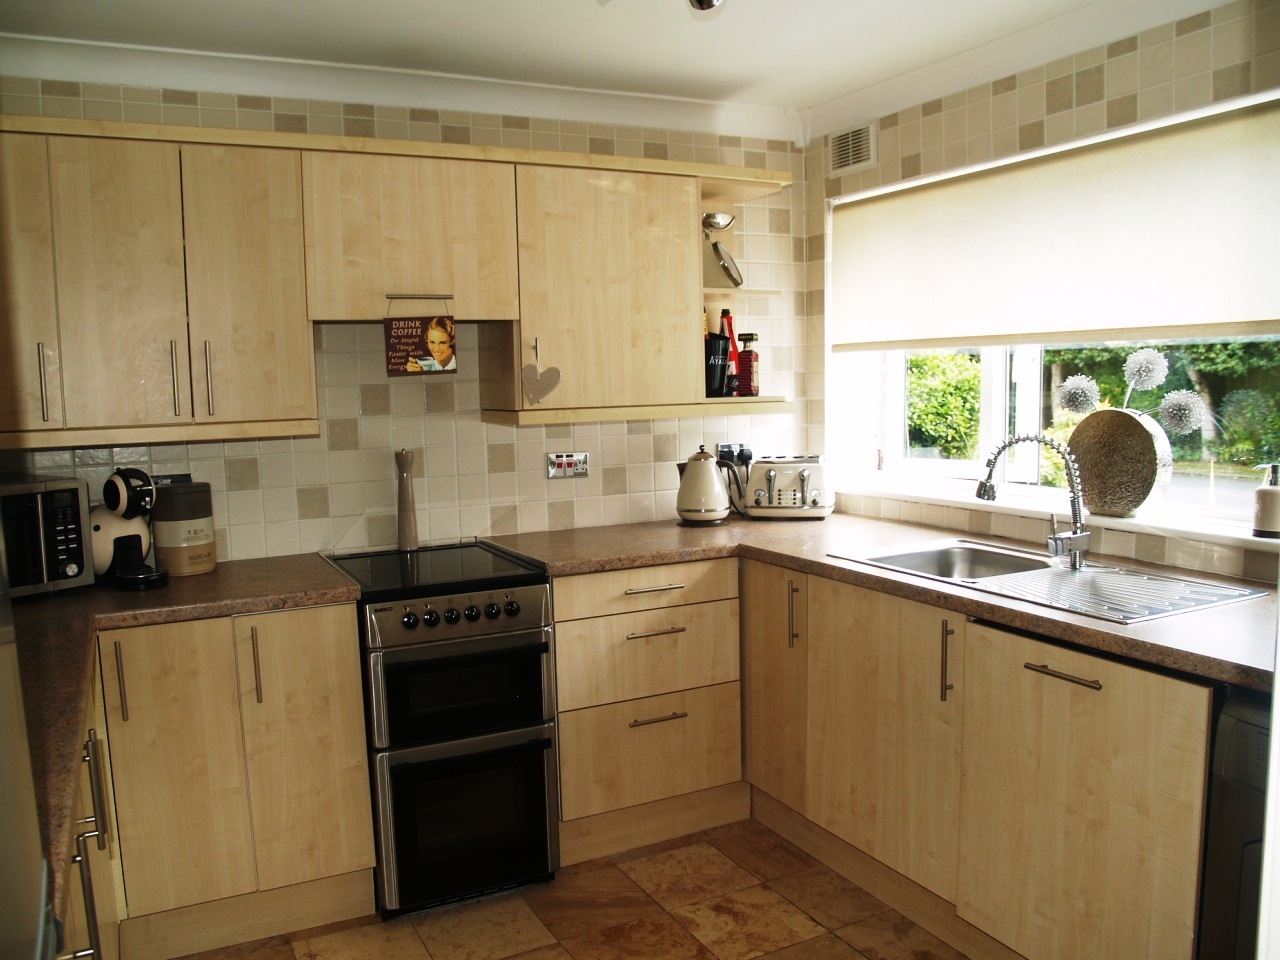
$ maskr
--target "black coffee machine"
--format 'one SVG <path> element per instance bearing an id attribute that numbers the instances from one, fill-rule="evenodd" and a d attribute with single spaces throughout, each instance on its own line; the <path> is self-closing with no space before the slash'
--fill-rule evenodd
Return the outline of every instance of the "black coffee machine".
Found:
<path id="1" fill-rule="evenodd" d="M 146 565 L 146 557 L 151 548 L 151 532 L 148 516 L 156 500 L 156 486 L 151 477 L 141 470 L 134 468 L 119 468 L 104 482 L 103 502 L 90 512 L 90 524 L 93 540 L 94 569 L 98 581 L 113 585 L 120 589 L 141 590 L 165 585 L 169 578 L 168 572 Z"/>

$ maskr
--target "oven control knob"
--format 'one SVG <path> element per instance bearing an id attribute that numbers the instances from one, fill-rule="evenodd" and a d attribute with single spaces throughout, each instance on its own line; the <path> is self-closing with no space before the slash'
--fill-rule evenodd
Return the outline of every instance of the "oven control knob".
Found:
<path id="1" fill-rule="evenodd" d="M 465 619 L 469 622 L 475 622 L 479 620 L 481 615 L 481 611 L 479 607 L 473 604 L 466 607 L 463 612 Z"/>
<path id="2" fill-rule="evenodd" d="M 412 630 L 416 628 L 419 624 L 419 615 L 411 611 L 406 613 L 401 617 L 401 622 L 404 628 Z"/>
<path id="3" fill-rule="evenodd" d="M 501 614 L 502 610 L 501 606 L 494 602 L 486 604 L 483 611 L 486 618 L 492 620 L 499 618 Z"/>
<path id="4" fill-rule="evenodd" d="M 450 625 L 457 624 L 461 618 L 461 614 L 456 608 L 450 607 L 445 610 L 443 615 L 446 623 Z"/>
<path id="5" fill-rule="evenodd" d="M 441 617 L 439 612 L 433 609 L 427 609 L 423 615 L 423 623 L 428 627 L 434 628 L 440 623 Z"/>
<path id="6" fill-rule="evenodd" d="M 504 611 L 508 617 L 516 617 L 521 612 L 521 607 L 518 601 L 513 599 L 507 601 L 503 607 Z"/>

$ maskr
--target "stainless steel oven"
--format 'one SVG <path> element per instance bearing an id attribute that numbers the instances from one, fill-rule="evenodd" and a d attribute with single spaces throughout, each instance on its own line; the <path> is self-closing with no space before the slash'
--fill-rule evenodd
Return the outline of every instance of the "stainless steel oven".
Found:
<path id="1" fill-rule="evenodd" d="M 385 552 L 330 558 L 362 585 L 361 624 L 377 852 L 376 883 L 380 911 L 392 915 L 552 878 L 558 866 L 554 643 L 548 577 L 537 563 L 479 540 L 403 553 Z"/>

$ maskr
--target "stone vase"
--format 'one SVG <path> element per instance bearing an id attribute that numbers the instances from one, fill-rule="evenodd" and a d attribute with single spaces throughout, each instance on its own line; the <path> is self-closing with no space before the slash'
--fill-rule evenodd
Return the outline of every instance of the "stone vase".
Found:
<path id="1" fill-rule="evenodd" d="M 1172 473 L 1172 450 L 1167 436 L 1161 425 L 1148 415 L 1127 409 L 1102 409 L 1088 415 L 1077 425 L 1070 438 L 1069 445 L 1077 460 L 1084 505 L 1089 514 L 1120 517 L 1132 516 L 1157 486 L 1167 485 Z"/>

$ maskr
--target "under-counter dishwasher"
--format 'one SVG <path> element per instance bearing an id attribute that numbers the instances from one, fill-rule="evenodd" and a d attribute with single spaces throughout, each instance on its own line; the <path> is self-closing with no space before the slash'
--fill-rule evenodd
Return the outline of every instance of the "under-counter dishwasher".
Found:
<path id="1" fill-rule="evenodd" d="M 1197 954 L 1197 960 L 1253 960 L 1256 951 L 1268 763 L 1271 697 L 1262 692 L 1232 687 L 1229 691 L 1218 720 L 1212 755 Z"/>

